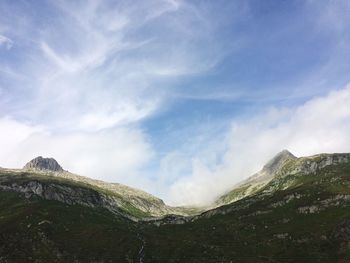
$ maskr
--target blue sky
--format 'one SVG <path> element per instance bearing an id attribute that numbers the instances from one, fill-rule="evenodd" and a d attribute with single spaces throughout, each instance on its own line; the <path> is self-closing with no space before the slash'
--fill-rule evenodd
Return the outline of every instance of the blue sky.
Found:
<path id="1" fill-rule="evenodd" d="M 114 182 L 119 182 L 147 190 L 173 204 L 206 204 L 239 181 L 255 172 L 278 151 L 287 148 L 297 155 L 305 155 L 323 152 L 350 151 L 350 90 L 349 86 L 350 58 L 350 5 L 348 1 L 268 1 L 195 1 L 173 0 L 121 1 L 5 1 L 0 3 L 0 166 L 21 167 L 28 160 L 38 155 L 55 157 L 66 169 L 83 175 Z"/>

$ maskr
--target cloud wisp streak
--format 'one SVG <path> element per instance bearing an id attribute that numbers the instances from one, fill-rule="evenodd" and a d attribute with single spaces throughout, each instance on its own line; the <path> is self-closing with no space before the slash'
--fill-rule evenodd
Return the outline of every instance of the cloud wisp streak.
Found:
<path id="1" fill-rule="evenodd" d="M 32 122 L 46 121 L 62 129 L 97 130 L 135 122 L 141 120 L 159 110 L 162 102 L 175 77 L 201 73 L 213 67 L 218 59 L 214 56 L 205 62 L 200 58 L 208 51 L 195 46 L 196 40 L 211 38 L 202 24 L 198 22 L 199 12 L 193 5 L 176 1 L 158 1 L 140 2 L 138 7 L 127 2 L 112 3 L 104 1 L 89 1 L 85 4 L 79 4 L 66 1 L 58 1 L 45 7 L 53 13 L 55 18 L 46 24 L 39 24 L 31 17 L 25 16 L 29 23 L 21 25 L 24 32 L 30 25 L 32 44 L 23 55 L 23 61 L 20 74 L 26 75 L 31 84 L 24 92 L 30 92 L 27 102 L 33 108 L 30 113 Z M 17 104 L 18 97 L 15 91 L 8 91 L 9 104 Z M 19 118 L 28 118 L 28 110 L 9 112 Z M 28 42 L 26 33 L 18 37 L 20 42 Z M 22 16 L 24 11 L 19 8 L 17 16 Z M 203 33 L 193 33 L 198 26 Z M 171 28 L 172 34 L 163 34 Z M 152 31 L 145 33 L 150 26 Z M 40 11 L 30 10 L 35 13 Z"/>
<path id="2" fill-rule="evenodd" d="M 225 1 L 148 0 L 126 1 L 91 0 L 85 1 L 17 1 L 3 0 L 0 4 L 0 166 L 19 167 L 38 154 L 54 157 L 68 170 L 88 176 L 113 182 L 119 182 L 142 188 L 160 196 L 172 204 L 206 204 L 235 183 L 260 169 L 266 161 L 283 148 L 287 148 L 297 155 L 306 155 L 321 152 L 349 151 L 349 85 L 350 49 L 347 44 L 350 40 L 349 17 L 350 6 L 348 1 Z"/>
<path id="3" fill-rule="evenodd" d="M 89 134 L 79 132 L 66 134 L 54 134 L 42 126 L 34 126 L 23 124 L 9 118 L 0 118 L 0 143 L 3 147 L 0 157 L 3 166 L 12 167 L 20 167 L 28 160 L 38 155 L 53 156 L 68 170 L 84 175 L 109 181 L 116 181 L 146 189 L 155 193 L 160 193 L 170 204 L 195 205 L 204 205 L 209 203 L 236 183 L 257 171 L 281 149 L 288 149 L 298 156 L 312 155 L 322 152 L 350 152 L 349 136 L 350 132 L 350 85 L 326 96 L 315 98 L 298 107 L 292 108 L 270 108 L 263 113 L 239 123 L 233 122 L 230 128 L 218 142 L 227 146 L 225 150 L 216 144 L 206 143 L 200 147 L 196 146 L 192 156 L 184 153 L 179 147 L 177 152 L 171 152 L 162 157 L 158 176 L 148 177 L 145 168 L 155 155 L 154 149 L 148 141 L 147 136 L 138 129 L 121 128 Z M 223 155 L 220 159 L 207 155 Z"/>
<path id="4" fill-rule="evenodd" d="M 13 46 L 13 41 L 5 36 L 1 35 L 0 36 L 0 47 L 3 46 L 8 50 L 12 48 L 11 47 Z"/>
<path id="5" fill-rule="evenodd" d="M 189 176 L 178 175 L 177 179 L 170 187 L 168 200 L 172 200 L 177 204 L 192 204 L 203 205 L 211 202 L 219 195 L 233 187 L 234 184 L 260 170 L 264 164 L 278 152 L 283 149 L 287 149 L 297 156 L 306 156 L 326 152 L 330 153 L 337 152 L 350 152 L 349 136 L 350 132 L 350 85 L 342 89 L 332 92 L 326 96 L 315 98 L 298 107 L 290 108 L 271 108 L 262 113 L 238 123 L 234 122 L 225 137 L 225 143 L 228 147 L 221 162 L 208 163 L 202 161 L 200 155 L 192 157 L 192 169 Z M 222 154 L 214 149 L 207 152 Z"/>

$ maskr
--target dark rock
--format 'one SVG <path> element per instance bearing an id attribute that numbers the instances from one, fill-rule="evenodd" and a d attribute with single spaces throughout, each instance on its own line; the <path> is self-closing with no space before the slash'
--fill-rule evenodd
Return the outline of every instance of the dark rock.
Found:
<path id="1" fill-rule="evenodd" d="M 40 156 L 38 157 L 37 157 L 26 164 L 23 169 L 29 169 L 46 170 L 58 172 L 62 172 L 64 171 L 63 169 L 58 163 L 55 159 L 51 158 L 44 158 Z"/>
<path id="2" fill-rule="evenodd" d="M 266 164 L 263 168 L 263 170 L 271 174 L 272 173 L 274 173 L 281 169 L 281 168 L 285 163 L 287 161 L 292 159 L 296 159 L 298 157 L 296 157 L 291 153 L 287 150 L 284 150 L 279 153 Z"/>
<path id="3" fill-rule="evenodd" d="M 350 242 L 350 219 L 345 219 L 336 226 L 332 233 L 332 237 L 337 240 L 348 242 Z"/>

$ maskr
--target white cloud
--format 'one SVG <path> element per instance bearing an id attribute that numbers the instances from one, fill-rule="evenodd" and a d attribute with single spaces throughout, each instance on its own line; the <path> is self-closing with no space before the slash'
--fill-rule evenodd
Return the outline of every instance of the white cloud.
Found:
<path id="1" fill-rule="evenodd" d="M 78 122 L 77 127 L 82 130 L 88 130 L 92 131 L 101 130 L 112 127 L 118 124 L 119 125 L 126 124 L 130 122 L 135 122 L 140 120 L 144 118 L 150 114 L 155 108 L 155 104 L 149 102 L 148 105 L 143 105 L 139 107 L 136 105 L 120 102 L 120 105 L 117 105 L 117 107 L 109 112 L 105 110 L 97 110 L 92 113 L 87 113 L 80 117 Z"/>
<path id="2" fill-rule="evenodd" d="M 225 137 L 220 140 L 220 144 L 228 144 L 222 160 L 219 164 L 214 156 L 222 154 L 222 148 L 208 141 L 205 154 L 196 154 L 191 158 L 181 153 L 181 147 L 162 158 L 158 177 L 147 177 L 145 168 L 151 162 L 155 152 L 143 132 L 135 128 L 120 128 L 91 132 L 56 133 L 49 131 L 46 127 L 23 124 L 8 118 L 0 119 L 0 152 L 1 166 L 8 167 L 21 167 L 29 160 L 38 155 L 51 156 L 57 159 L 66 169 L 83 175 L 114 182 L 119 182 L 145 189 L 154 193 L 159 192 L 165 200 L 171 204 L 201 205 L 209 203 L 236 183 L 257 171 L 271 158 L 282 149 L 288 149 L 297 156 L 311 155 L 323 152 L 350 152 L 349 136 L 350 132 L 350 85 L 343 89 L 332 92 L 327 96 L 315 98 L 296 108 L 271 108 L 262 113 L 247 120 L 233 123 L 231 128 Z M 189 166 L 193 167 L 188 171 Z"/>
<path id="3" fill-rule="evenodd" d="M 153 156 L 153 151 L 144 134 L 139 129 L 121 128 L 93 133 L 82 133 L 56 134 L 47 130 L 45 127 L 38 127 L 27 124 L 22 124 L 8 118 L 0 119 L 0 143 L 1 147 L 0 154 L 1 166 L 19 168 L 23 166 L 28 161 L 37 156 L 53 157 L 66 169 L 72 172 L 87 176 L 112 182 L 120 182 L 129 184 L 135 186 L 141 187 L 145 180 L 142 176 L 142 167 L 148 163 Z"/>
<path id="4" fill-rule="evenodd" d="M 13 44 L 13 41 L 7 37 L 2 35 L 0 35 L 0 47 L 3 46 L 7 49 L 8 49 L 8 50 L 12 48 Z"/>
<path id="5" fill-rule="evenodd" d="M 209 203 L 225 191 L 231 188 L 236 183 L 251 175 L 261 169 L 264 164 L 278 152 L 284 149 L 288 149 L 297 156 L 304 156 L 326 152 L 350 152 L 350 85 L 343 89 L 335 91 L 324 97 L 315 98 L 298 107 L 289 109 L 283 108 L 272 108 L 263 113 L 241 122 L 234 122 L 227 136 L 226 142 L 229 148 L 225 154 L 223 162 L 213 165 L 194 157 L 192 163 L 192 175 L 179 178 L 171 187 L 167 199 L 176 204 L 196 204 L 201 205 Z"/>
<path id="6" fill-rule="evenodd" d="M 299 85 L 292 81 L 290 89 L 264 89 L 254 91 L 239 87 L 240 83 L 233 83 L 225 88 L 214 85 L 212 89 L 195 88 L 207 84 L 206 77 L 191 83 L 186 81 L 186 76 L 206 73 L 217 65 L 223 57 L 251 42 L 237 33 L 237 39 L 231 39 L 230 30 L 236 31 L 244 23 L 253 18 L 247 2 L 231 4 L 218 8 L 208 2 L 193 5 L 191 1 L 172 0 L 122 1 L 91 0 L 87 1 L 53 1 L 47 4 L 50 19 L 32 4 L 23 9 L 21 3 L 10 15 L 0 11 L 1 23 L 7 23 L 5 29 L 0 28 L 1 32 L 11 32 L 11 36 L 20 47 L 14 57 L 6 58 L 0 61 L 0 73 L 6 76 L 6 83 L 1 84 L 1 102 L 0 127 L 0 165 L 19 167 L 36 155 L 52 156 L 58 159 L 65 168 L 81 174 L 111 181 L 118 181 L 157 191 L 174 203 L 205 203 L 210 201 L 219 193 L 243 178 L 260 169 L 263 164 L 279 150 L 287 148 L 296 154 L 303 155 L 326 151 L 349 151 L 348 135 L 349 131 L 349 87 L 325 97 L 313 100 L 300 107 L 289 109 L 273 108 L 248 120 L 233 123 L 225 138 L 211 138 L 198 132 L 196 137 L 183 140 L 187 145 L 184 150 L 180 145 L 171 146 L 176 139 L 165 140 L 173 150 L 161 160 L 158 174 L 150 176 L 153 181 L 144 178 L 142 170 L 153 155 L 153 150 L 144 133 L 135 127 L 143 120 L 163 110 L 165 104 L 175 97 L 207 100 L 260 101 L 267 97 L 270 101 L 289 98 L 302 98 L 328 90 L 330 82 L 337 83 L 348 74 L 335 74 L 340 67 L 345 73 L 348 66 L 347 51 L 329 55 L 330 61 L 322 71 L 316 70 Z M 334 4 L 335 9 L 331 9 L 322 16 L 314 15 L 309 17 L 320 17 L 315 26 L 317 30 L 325 28 L 333 32 L 335 26 L 338 37 L 333 39 L 342 49 L 348 50 L 345 32 L 348 18 L 343 16 L 348 4 L 339 6 Z M 0 47 L 11 48 L 14 41 L 0 34 Z M 223 152 L 224 144 L 228 145 L 229 151 Z M 324 8 L 319 8 L 317 13 L 323 14 Z M 178 85 L 184 79 L 185 86 Z M 14 119 L 1 118 L 8 115 Z M 206 129 L 213 131 L 215 125 Z"/>
<path id="7" fill-rule="evenodd" d="M 151 0 L 131 4 L 127 2 L 88 1 L 84 4 L 68 1 L 55 1 L 48 6 L 56 16 L 50 23 L 37 24 L 28 13 L 13 14 L 25 22 L 12 25 L 22 34 L 16 35 L 25 51 L 18 56 L 16 68 L 10 67 L 18 75 L 26 76 L 26 82 L 20 84 L 17 78 L 11 78 L 12 89 L 7 95 L 9 106 L 5 113 L 17 119 L 24 119 L 60 129 L 91 131 L 114 127 L 137 122 L 163 109 L 159 106 L 171 95 L 172 85 L 176 77 L 203 73 L 214 67 L 221 57 L 221 51 L 213 44 L 215 37 L 211 35 L 209 28 L 210 23 L 202 23 L 201 11 L 189 3 L 174 0 L 164 1 Z M 25 96 L 30 109 L 22 109 L 18 98 Z M 1 68 L 9 67 L 5 62 L 0 63 Z M 200 39 L 202 44 L 199 48 L 197 43 Z M 11 31 L 11 24 L 6 27 Z M 29 94 L 23 95 L 23 91 Z"/>

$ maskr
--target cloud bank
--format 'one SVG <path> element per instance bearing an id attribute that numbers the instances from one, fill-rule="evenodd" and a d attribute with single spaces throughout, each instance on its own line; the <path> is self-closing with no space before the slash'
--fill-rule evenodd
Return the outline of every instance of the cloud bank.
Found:
<path id="1" fill-rule="evenodd" d="M 2 118 L 0 121 L 0 146 L 1 144 L 0 158 L 2 161 L 1 166 L 17 168 L 23 167 L 26 162 L 38 156 L 54 157 L 66 170 L 83 175 L 108 181 L 121 182 L 128 184 L 136 185 L 140 187 L 146 182 L 142 178 L 142 171 L 139 170 L 152 158 L 153 152 L 151 145 L 147 142 L 147 138 L 140 130 L 121 128 L 94 133 L 81 133 L 57 134 L 49 132 L 44 126 L 34 126 L 23 124 L 8 118 Z"/>
<path id="2" fill-rule="evenodd" d="M 168 154 L 161 160 L 160 175 L 150 178 L 146 176 L 145 169 L 153 157 L 155 151 L 145 135 L 140 129 L 127 129 L 123 128 L 88 134 L 84 133 L 52 134 L 42 126 L 34 126 L 23 124 L 8 118 L 0 118 L 0 144 L 2 148 L 0 155 L 3 167 L 21 167 L 29 160 L 38 155 L 53 156 L 62 164 L 64 168 L 76 173 L 109 181 L 116 181 L 146 189 L 152 192 L 161 193 L 167 202 L 178 205 L 204 205 L 210 203 L 219 195 L 233 187 L 234 184 L 260 170 L 264 164 L 278 152 L 283 149 L 288 149 L 297 156 L 303 156 L 326 152 L 350 152 L 349 136 L 350 132 L 350 85 L 342 89 L 332 92 L 326 96 L 315 98 L 298 107 L 290 108 L 270 108 L 262 113 L 244 121 L 233 122 L 225 137 L 220 140 L 228 146 L 226 152 L 219 152 L 215 145 L 211 145 L 203 155 L 199 153 L 191 158 L 183 158 L 180 153 L 173 152 Z M 223 155 L 222 161 L 217 162 L 215 158 L 204 158 L 208 154 Z"/>
<path id="3" fill-rule="evenodd" d="M 207 164 L 194 156 L 192 160 L 192 171 L 190 176 L 180 177 L 170 188 L 168 200 L 172 200 L 177 204 L 192 204 L 203 205 L 212 202 L 217 196 L 230 189 L 238 182 L 260 170 L 265 163 L 277 153 L 283 149 L 287 149 L 297 156 L 306 156 L 321 153 L 350 152 L 350 142 L 349 138 L 350 130 L 350 85 L 344 88 L 330 93 L 326 96 L 315 98 L 298 107 L 290 108 L 269 108 L 262 113 L 244 121 L 234 122 L 224 139 L 228 146 L 228 150 L 224 154 L 222 163 Z"/>
<path id="4" fill-rule="evenodd" d="M 220 51 L 211 33 L 212 25 L 208 22 L 209 16 L 204 19 L 203 12 L 189 3 L 181 1 L 162 1 L 152 0 L 133 3 L 126 1 L 111 2 L 107 1 L 89 1 L 85 2 L 58 1 L 47 3 L 39 8 L 33 6 L 8 6 L 3 2 L 4 10 L 13 9 L 10 18 L 5 12 L 0 21 L 17 30 L 9 31 L 18 44 L 18 49 L 7 54 L 8 58 L 0 63 L 0 69 L 5 68 L 10 70 L 0 70 L 6 83 L 0 86 L 5 101 L 1 107 L 6 114 L 18 119 L 29 119 L 34 124 L 46 124 L 56 129 L 78 131 L 97 131 L 114 127 L 136 123 L 162 110 L 162 105 L 171 92 L 172 84 L 177 77 L 203 73 L 213 67 L 220 58 Z M 0 35 L 0 45 L 5 46 L 9 49 L 12 45 L 12 40 Z M 36 20 L 36 16 L 41 16 L 41 22 Z M 32 12 L 32 16 L 28 16 L 28 8 Z M 197 45 L 202 41 L 202 47 Z"/>
<path id="5" fill-rule="evenodd" d="M 0 2 L 0 165 L 6 167 L 21 167 L 32 158 L 38 155 L 55 157 L 67 170 L 111 182 L 119 182 L 144 189 L 163 198 L 173 204 L 206 204 L 240 180 L 259 170 L 266 161 L 285 147 L 297 155 L 307 155 L 322 152 L 349 151 L 349 87 L 337 89 L 349 81 L 349 6 L 348 1 L 307 1 L 296 4 L 292 1 L 277 1 L 272 4 L 256 1 L 201 1 L 167 0 L 107 1 L 101 0 L 79 1 L 16 2 L 5 0 Z"/>

